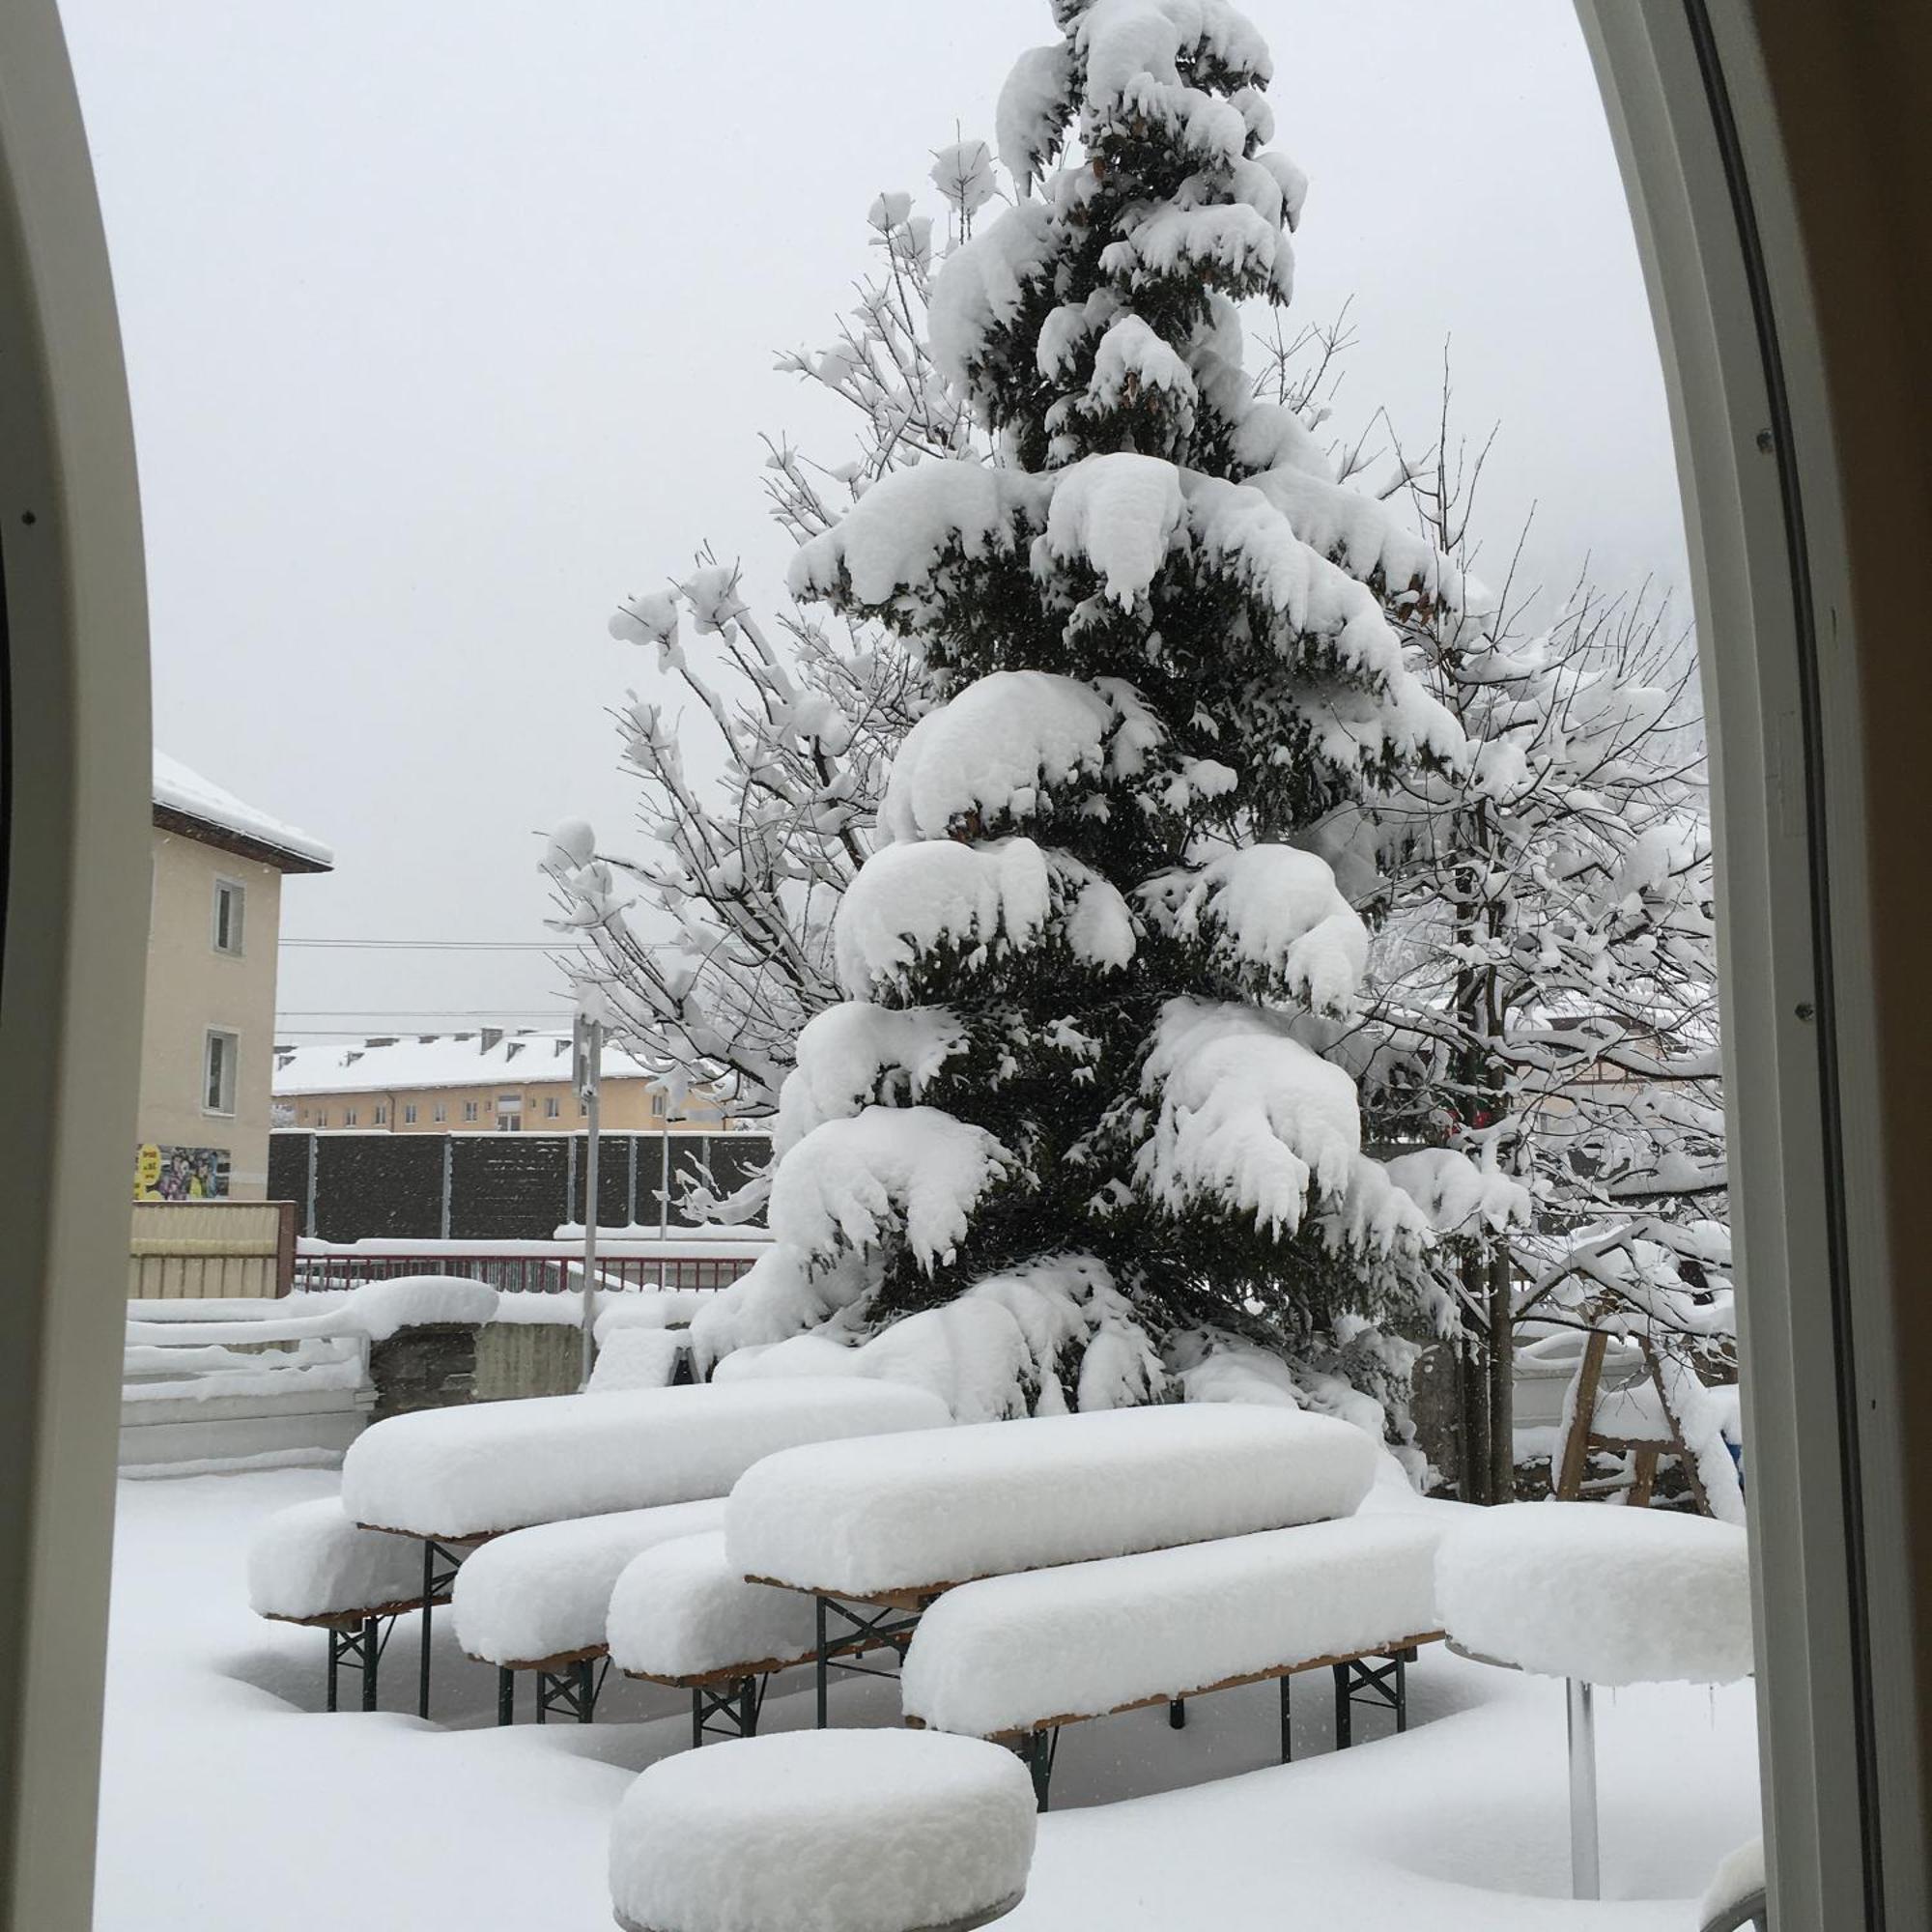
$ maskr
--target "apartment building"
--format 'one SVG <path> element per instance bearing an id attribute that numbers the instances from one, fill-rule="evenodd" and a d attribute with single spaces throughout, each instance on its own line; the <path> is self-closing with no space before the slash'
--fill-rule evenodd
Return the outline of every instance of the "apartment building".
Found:
<path id="1" fill-rule="evenodd" d="M 489 1028 L 451 1035 L 369 1037 L 361 1046 L 311 1045 L 277 1047 L 273 1082 L 276 1125 L 303 1129 L 413 1132 L 570 1131 L 582 1124 L 585 1111 L 571 1083 L 572 1044 L 568 1031 L 507 1031 Z M 614 1131 L 724 1131 L 734 1125 L 719 1100 L 696 1092 L 675 1104 L 662 1080 L 621 1049 L 608 1044 L 602 1057 L 601 1125 Z"/>
<path id="2" fill-rule="evenodd" d="M 327 872 L 334 863 L 328 847 L 296 827 L 277 821 L 157 751 L 154 755 L 151 900 L 134 1184 L 136 1200 L 266 1197 L 281 887 L 285 876 Z"/>

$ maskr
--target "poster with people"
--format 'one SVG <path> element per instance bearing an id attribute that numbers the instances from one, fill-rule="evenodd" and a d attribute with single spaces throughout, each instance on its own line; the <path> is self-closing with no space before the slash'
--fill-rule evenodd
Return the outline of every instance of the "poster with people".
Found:
<path id="1" fill-rule="evenodd" d="M 138 1147 L 134 1197 L 138 1201 L 181 1201 L 228 1197 L 231 1154 L 227 1149 L 173 1147 L 147 1143 Z"/>

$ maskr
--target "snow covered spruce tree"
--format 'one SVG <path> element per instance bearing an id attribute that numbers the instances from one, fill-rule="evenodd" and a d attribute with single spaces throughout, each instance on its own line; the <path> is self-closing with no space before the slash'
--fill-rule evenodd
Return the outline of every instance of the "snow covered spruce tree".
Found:
<path id="1" fill-rule="evenodd" d="M 625 761 L 641 785 L 642 853 L 606 852 L 583 821 L 559 826 L 543 862 L 561 908 L 555 926 L 582 943 L 570 968 L 580 988 L 593 987 L 615 1036 L 679 1094 L 693 1086 L 716 1090 L 741 1120 L 773 1113 L 800 1028 L 839 995 L 831 956 L 832 909 L 870 849 L 886 762 L 925 701 L 923 671 L 898 637 L 864 617 L 831 625 L 789 610 L 761 615 L 745 596 L 739 568 L 707 551 L 669 587 L 626 599 L 610 621 L 613 638 L 655 650 L 655 671 L 692 703 L 632 694 L 616 713 Z M 780 356 L 779 367 L 820 384 L 854 410 L 860 426 L 856 453 L 838 465 L 816 465 L 785 439 L 767 439 L 766 488 L 774 520 L 799 543 L 826 529 L 883 474 L 932 457 L 967 458 L 984 445 L 931 360 L 924 328 L 935 245 L 932 221 L 898 192 L 877 197 L 868 215 L 878 265 L 830 348 Z M 998 183 L 984 143 L 967 141 L 938 152 L 931 177 L 949 205 L 952 239 L 964 240 Z M 756 1209 L 763 1196 L 756 1185 L 730 1206 L 729 1218 Z"/>
<path id="2" fill-rule="evenodd" d="M 947 261 L 932 292 L 933 354 L 999 445 L 996 465 L 932 460 L 886 477 L 794 560 L 792 590 L 907 638 L 945 690 L 894 757 L 881 814 L 884 842 L 848 885 L 835 916 L 836 967 L 847 998 L 808 1024 L 781 1101 L 770 1253 L 693 1326 L 707 1360 L 756 1345 L 866 1344 L 878 1369 L 937 1379 L 964 1415 L 1156 1399 L 1211 1336 L 1264 1339 L 1313 1398 L 1361 1416 L 1399 1382 L 1409 1350 L 1381 1324 L 1427 1319 L 1429 1217 L 1362 1149 L 1354 1083 L 1308 1042 L 1355 1004 L 1369 939 L 1328 867 L 1294 838 L 1404 768 L 1461 757 L 1463 734 L 1411 672 L 1388 614 L 1465 601 L 1462 578 L 1381 504 L 1343 488 L 1294 412 L 1252 399 L 1236 303 L 1287 300 L 1302 174 L 1268 143 L 1267 51 L 1252 25 L 1221 0 L 1057 0 L 1060 41 L 1023 56 L 1001 96 L 1000 156 L 1018 181 L 1046 180 Z"/>

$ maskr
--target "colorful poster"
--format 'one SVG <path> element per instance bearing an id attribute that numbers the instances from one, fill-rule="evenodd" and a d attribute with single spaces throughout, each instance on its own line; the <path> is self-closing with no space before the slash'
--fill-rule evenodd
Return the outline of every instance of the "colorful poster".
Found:
<path id="1" fill-rule="evenodd" d="M 229 1195 L 230 1154 L 227 1149 L 162 1146 L 150 1143 L 138 1147 L 134 1199 L 173 1201 L 223 1198 Z"/>

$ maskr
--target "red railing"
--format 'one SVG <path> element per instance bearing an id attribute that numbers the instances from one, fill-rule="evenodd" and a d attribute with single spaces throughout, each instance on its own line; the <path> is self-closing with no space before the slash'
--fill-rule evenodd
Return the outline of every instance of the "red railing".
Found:
<path id="1" fill-rule="evenodd" d="M 581 1285 L 582 1259 L 553 1247 L 530 1251 L 385 1251 L 358 1244 L 355 1250 L 297 1254 L 294 1279 L 298 1290 L 345 1289 L 370 1281 L 423 1274 L 457 1275 L 479 1279 L 505 1293 L 556 1293 Z M 698 1247 L 649 1254 L 599 1254 L 595 1268 L 600 1285 L 608 1291 L 684 1290 L 706 1292 L 724 1289 L 750 1269 L 756 1256 L 740 1252 L 720 1255 Z"/>

